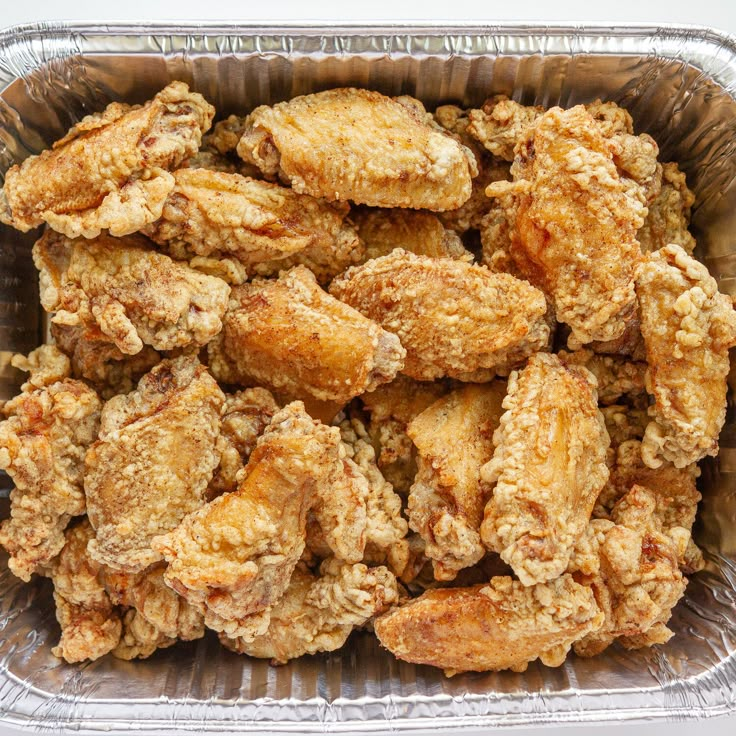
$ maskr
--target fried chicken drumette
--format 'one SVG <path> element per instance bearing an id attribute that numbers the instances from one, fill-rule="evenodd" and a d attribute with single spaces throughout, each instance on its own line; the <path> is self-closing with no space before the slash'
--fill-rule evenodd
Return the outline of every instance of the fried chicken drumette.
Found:
<path id="1" fill-rule="evenodd" d="M 208 346 L 210 367 L 215 377 L 224 383 L 245 385 L 260 384 L 294 398 L 310 396 L 323 401 L 347 402 L 353 397 L 391 380 L 402 367 L 405 353 L 398 338 L 355 310 L 324 292 L 318 285 L 314 276 L 302 265 L 281 275 L 278 280 L 257 280 L 234 289 L 222 332 Z"/>
<path id="2" fill-rule="evenodd" d="M 350 88 L 339 88 L 299 97 L 271 106 L 260 106 L 247 116 L 243 135 L 236 150 L 245 161 L 256 164 L 267 177 L 279 177 L 290 184 L 295 191 L 334 201 L 350 201 L 377 207 L 400 207 L 441 211 L 455 209 L 469 199 L 475 161 L 470 151 L 428 121 L 423 106 L 411 98 L 392 99 L 373 91 Z"/>
<path id="3" fill-rule="evenodd" d="M 98 330 L 124 354 L 134 355 L 142 351 L 145 343 L 158 350 L 204 345 L 220 331 L 230 289 L 221 279 L 205 275 L 154 251 L 151 242 L 138 235 L 119 239 L 104 235 L 92 240 L 72 240 L 48 230 L 33 247 L 33 259 L 40 272 L 41 303 L 46 311 L 55 312 L 52 323 Z"/>
<path id="4" fill-rule="evenodd" d="M 175 528 L 185 516 L 204 504 L 205 492 L 219 460 L 217 442 L 220 429 L 220 414 L 225 398 L 215 381 L 194 356 L 182 356 L 163 361 L 140 380 L 136 391 L 110 399 L 103 408 L 99 439 L 87 452 L 84 483 L 89 520 L 95 531 L 95 539 L 90 542 L 89 551 L 94 559 L 116 570 L 138 572 L 161 559 L 161 554 L 151 548 L 152 539 Z"/>
<path id="5" fill-rule="evenodd" d="M 351 269 L 331 283 L 330 293 L 398 336 L 407 353 L 403 373 L 418 380 L 430 380 L 446 376 L 469 382 L 490 380 L 497 372 L 504 373 L 530 355 L 547 347 L 550 331 L 544 319 L 546 304 L 543 293 L 526 283 L 505 274 L 494 274 L 483 267 L 459 261 L 418 256 L 399 249 Z"/>
<path id="6" fill-rule="evenodd" d="M 215 111 L 200 94 L 190 92 L 188 86 L 181 82 L 172 82 L 145 105 L 132 107 L 113 102 L 103 113 L 86 117 L 51 149 L 30 157 L 8 171 L 0 197 L 0 221 L 26 232 L 44 223 L 71 238 L 81 237 L 94 238 L 106 229 L 115 237 L 130 234 L 160 217 L 165 200 L 175 183 L 170 171 L 197 151 L 203 134 L 210 126 Z"/>

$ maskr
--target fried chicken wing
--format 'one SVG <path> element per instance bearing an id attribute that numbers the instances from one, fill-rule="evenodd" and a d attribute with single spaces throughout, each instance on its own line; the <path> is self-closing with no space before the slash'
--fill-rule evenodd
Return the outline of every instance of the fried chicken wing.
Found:
<path id="1" fill-rule="evenodd" d="M 481 478 L 490 488 L 494 482 L 493 494 L 485 508 L 481 537 L 488 548 L 499 553 L 526 586 L 554 579 L 565 570 L 577 539 L 585 530 L 597 497 L 609 476 L 605 458 L 609 442 L 603 418 L 598 409 L 594 376 L 583 367 L 564 365 L 556 355 L 538 354 L 531 358 L 525 368 L 509 376 L 508 393 L 503 403 L 504 413 L 494 437 L 495 448 L 493 459 L 481 469 Z"/>
<path id="2" fill-rule="evenodd" d="M 458 235 L 453 231 L 445 228 L 437 215 L 430 212 L 398 209 L 360 208 L 353 211 L 351 217 L 355 224 L 359 235 L 365 246 L 365 260 L 387 255 L 398 247 L 413 253 L 438 258 L 450 258 L 471 261 L 473 256 L 464 247 Z"/>
<path id="3" fill-rule="evenodd" d="M 202 505 L 208 484 L 218 463 L 217 441 L 220 430 L 220 415 L 224 397 L 217 384 L 195 357 L 183 356 L 163 361 L 141 379 L 136 390 L 129 394 L 113 397 L 103 407 L 99 440 L 87 451 L 84 483 L 90 522 L 97 536 L 90 542 L 89 551 L 94 559 L 116 570 L 138 572 L 161 559 L 161 554 L 150 547 L 152 539 L 175 528 L 186 515 Z"/>
<path id="4" fill-rule="evenodd" d="M 641 226 L 646 212 L 643 203 L 629 193 L 615 166 L 612 145 L 601 133 L 595 121 L 582 105 L 566 111 L 554 107 L 539 118 L 519 145 L 519 155 L 512 168 L 514 182 L 496 182 L 487 188 L 489 196 L 500 197 L 515 225 L 511 230 L 512 256 L 522 274 L 546 293 L 554 304 L 557 320 L 568 324 L 572 331 L 570 346 L 575 347 L 597 340 L 610 340 L 621 336 L 636 312 L 634 281 L 641 258 L 636 232 Z"/>
<path id="5" fill-rule="evenodd" d="M 284 274 L 276 281 L 257 280 L 234 289 L 222 332 L 208 347 L 210 368 L 217 379 L 230 384 L 257 383 L 298 398 L 306 394 L 320 400 L 346 402 L 353 397 L 391 380 L 403 366 L 404 351 L 397 337 L 323 291 L 312 274 L 302 265 Z"/>
<path id="6" fill-rule="evenodd" d="M 418 471 L 408 498 L 408 515 L 411 528 L 422 536 L 425 542 L 425 554 L 433 561 L 434 575 L 437 580 L 452 580 L 460 569 L 476 564 L 486 554 L 479 533 L 488 491 L 480 486 L 480 468 L 492 458 L 494 449 L 493 437 L 503 411 L 502 406 L 506 388 L 500 381 L 489 384 L 469 385 L 456 389 L 433 404 L 412 420 L 406 432 L 418 450 Z"/>
<path id="7" fill-rule="evenodd" d="M 244 265 L 250 274 L 259 273 L 258 264 L 269 266 L 285 258 L 301 254 L 305 257 L 315 253 L 331 254 L 333 258 L 344 253 L 356 254 L 342 269 L 359 260 L 361 246 L 355 230 L 344 221 L 349 209 L 348 204 L 332 204 L 272 183 L 247 178 L 234 173 L 224 173 L 202 169 L 181 169 L 173 173 L 175 184 L 164 205 L 161 217 L 142 231 L 153 240 L 163 246 L 172 257 L 182 260 L 195 258 L 235 258 Z"/>
<path id="8" fill-rule="evenodd" d="M 96 328 L 123 353 L 134 356 L 147 344 L 158 350 L 169 350 L 190 345 L 204 345 L 220 331 L 230 289 L 221 279 L 199 273 L 153 250 L 151 242 L 137 235 L 119 239 L 104 235 L 92 240 L 72 240 L 48 230 L 33 247 L 34 262 L 40 273 L 41 303 L 46 311 L 56 312 L 51 322 L 72 327 Z"/>
<path id="9" fill-rule="evenodd" d="M 549 667 L 563 664 L 573 642 L 598 629 L 604 619 L 590 588 L 577 584 L 568 574 L 551 582 L 527 587 L 507 576 L 495 577 L 487 584 L 472 587 L 431 590 L 404 605 L 390 611 L 377 619 L 373 626 L 381 643 L 399 659 L 443 668 L 448 676 L 464 671 L 486 671 L 510 669 L 517 672 L 525 671 L 529 663 L 537 659 Z"/>
<path id="10" fill-rule="evenodd" d="M 106 112 L 78 125 L 51 149 L 31 157 L 8 171 L 0 197 L 0 220 L 25 232 L 44 223 L 71 238 L 81 237 L 94 238 L 104 229 L 116 236 L 130 234 L 160 217 L 164 201 L 174 185 L 170 170 L 197 151 L 203 133 L 209 129 L 215 110 L 199 94 L 190 92 L 186 84 L 174 81 L 143 106 L 133 107 L 112 103 Z"/>
<path id="11" fill-rule="evenodd" d="M 71 326 L 51 323 L 50 328 L 52 337 L 59 349 L 68 356 L 71 362 L 71 376 L 89 382 L 104 400 L 119 394 L 129 393 L 135 386 L 140 378 L 162 360 L 160 354 L 151 347 L 146 345 L 135 355 L 125 355 L 95 327 Z"/>
<path id="12" fill-rule="evenodd" d="M 120 640 L 122 628 L 119 614 L 99 579 L 100 567 L 87 553 L 87 545 L 94 536 L 94 532 L 86 519 L 66 531 L 63 549 L 45 572 L 53 581 L 56 616 L 61 628 L 61 637 L 58 645 L 51 650 L 54 655 L 71 663 L 98 659 L 114 649 Z"/>
<path id="13" fill-rule="evenodd" d="M 573 646 L 577 655 L 593 656 L 605 650 L 614 640 L 619 639 L 625 647 L 634 649 L 668 641 L 673 634 L 666 626 L 673 608 L 684 593 L 687 582 L 677 565 L 687 541 L 681 536 L 674 537 L 664 533 L 656 515 L 656 500 L 651 492 L 635 485 L 628 494 L 618 502 L 612 513 L 612 521 L 594 520 L 572 557 L 569 569 L 579 581 L 591 586 L 606 619 L 598 631 L 592 632 Z"/>
<path id="14" fill-rule="evenodd" d="M 6 420 L 0 424 L 0 468 L 6 471 L 16 485 L 10 495 L 10 517 L 0 524 L 0 543 L 9 553 L 9 569 L 26 582 L 43 565 L 51 561 L 64 546 L 64 531 L 71 517 L 85 513 L 83 485 L 84 456 L 87 448 L 96 438 L 100 422 L 101 403 L 95 392 L 82 382 L 68 378 L 68 361 L 53 347 L 45 346 L 33 352 L 26 359 L 13 361 L 15 365 L 31 370 L 31 379 L 23 385 L 22 393 L 4 404 L 3 410 Z"/>
<path id="15" fill-rule="evenodd" d="M 676 163 L 667 163 L 663 165 L 661 190 L 654 200 L 648 205 L 648 214 L 643 225 L 637 233 L 637 237 L 644 252 L 652 252 L 672 243 L 680 245 L 688 254 L 692 254 L 696 244 L 694 238 L 688 229 L 692 207 L 696 198 L 687 186 L 685 174 L 680 171 Z"/>
<path id="16" fill-rule="evenodd" d="M 641 324 L 649 366 L 646 375 L 647 390 L 655 399 L 650 411 L 651 421 L 647 427 L 642 447 L 642 457 L 648 466 L 656 468 L 666 459 L 681 467 L 718 452 L 718 436 L 725 420 L 727 387 L 726 380 L 729 370 L 728 349 L 736 345 L 736 316 L 730 298 L 718 292 L 717 284 L 704 265 L 693 259 L 679 245 L 671 244 L 649 255 L 637 282 L 637 292 L 640 304 Z"/>
<path id="17" fill-rule="evenodd" d="M 588 349 L 582 349 L 573 352 L 561 351 L 557 355 L 565 365 L 581 365 L 591 372 L 597 381 L 597 392 L 599 401 L 603 404 L 611 405 L 623 396 L 642 396 L 645 392 L 645 379 L 646 363 L 628 360 L 619 356 L 597 354 Z"/>
<path id="18" fill-rule="evenodd" d="M 221 635 L 221 642 L 228 648 L 235 652 L 261 658 L 270 658 L 275 663 L 283 663 L 303 655 L 336 650 L 344 644 L 352 630 L 398 602 L 399 594 L 395 578 L 385 567 L 368 568 L 362 564 L 348 564 L 332 559 L 322 563 L 318 577 L 305 570 L 297 568 L 283 597 L 272 609 L 270 622 L 267 632 L 251 641 L 240 638 L 234 639 Z"/>
<path id="19" fill-rule="evenodd" d="M 377 454 L 377 465 L 387 481 L 400 493 L 408 493 L 416 473 L 416 449 L 406 432 L 409 422 L 433 403 L 447 393 L 447 389 L 442 383 L 420 382 L 399 374 L 392 382 L 382 385 L 372 392 L 364 394 L 359 398 L 370 416 L 368 430 Z"/>
<path id="20" fill-rule="evenodd" d="M 307 514 L 322 487 L 329 488 L 342 464 L 339 430 L 314 421 L 306 413 L 301 402 L 294 402 L 275 414 L 271 422 L 259 439 L 241 476 L 238 490 L 220 497 L 190 515 L 172 532 L 155 540 L 154 547 L 170 563 L 164 575 L 167 583 L 204 613 L 206 625 L 231 637 L 245 637 L 251 640 L 267 632 L 271 607 L 282 597 L 305 547 Z"/>
<path id="21" fill-rule="evenodd" d="M 505 372 L 528 356 L 547 347 L 550 331 L 544 319 L 546 304 L 543 294 L 529 284 L 505 274 L 494 274 L 483 267 L 459 261 L 418 256 L 398 248 L 390 254 L 350 269 L 331 284 L 330 293 L 397 335 L 407 352 L 403 373 L 418 380 L 428 380 L 448 376 L 469 382 L 490 380 L 497 372 Z"/>
<path id="22" fill-rule="evenodd" d="M 470 196 L 475 160 L 471 153 L 451 137 L 430 123 L 422 105 L 417 100 L 394 100 L 372 91 L 350 88 L 340 88 L 298 97 L 275 105 L 257 107 L 247 118 L 243 135 L 237 146 L 237 152 L 245 161 L 256 164 L 267 177 L 279 176 L 290 184 L 295 191 L 334 201 L 352 200 L 356 203 L 379 207 L 401 207 L 441 211 L 459 208 Z"/>

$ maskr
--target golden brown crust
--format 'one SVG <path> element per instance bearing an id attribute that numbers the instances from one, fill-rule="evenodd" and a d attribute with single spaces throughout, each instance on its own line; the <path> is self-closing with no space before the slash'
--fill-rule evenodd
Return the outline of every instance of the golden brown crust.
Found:
<path id="1" fill-rule="evenodd" d="M 117 236 L 129 234 L 158 218 L 167 195 L 174 183 L 169 171 L 197 151 L 203 134 L 210 126 L 215 111 L 200 94 L 190 92 L 186 84 L 174 81 L 143 106 L 130 108 L 114 103 L 105 112 L 80 123 L 52 149 L 27 159 L 9 170 L 0 197 L 0 220 L 25 232 L 44 223 L 70 237 L 96 237 L 104 229 Z"/>
<path id="2" fill-rule="evenodd" d="M 278 280 L 257 280 L 234 289 L 222 332 L 208 347 L 210 368 L 217 379 L 225 383 L 246 385 L 254 382 L 298 399 L 306 395 L 322 400 L 346 402 L 353 397 L 391 380 L 403 364 L 404 351 L 397 338 L 353 309 L 327 294 L 319 287 L 313 275 L 302 265 L 282 274 Z"/>
<path id="3" fill-rule="evenodd" d="M 335 201 L 350 200 L 368 206 L 422 208 L 438 211 L 454 209 L 464 203 L 471 195 L 471 177 L 475 164 L 472 154 L 451 137 L 429 123 L 421 103 L 394 100 L 372 91 L 350 88 L 339 88 L 295 98 L 275 105 L 258 107 L 247 117 L 245 130 L 236 150 L 244 160 L 255 164 L 268 176 L 279 176 L 291 184 L 295 191 Z"/>
<path id="4" fill-rule="evenodd" d="M 550 330 L 543 318 L 547 305 L 542 292 L 506 274 L 495 274 L 482 267 L 458 261 L 417 256 L 398 249 L 390 254 L 350 269 L 330 285 L 330 293 L 397 335 L 407 352 L 403 373 L 418 380 L 428 380 L 448 376 L 465 381 L 485 381 L 521 362 L 529 355 L 547 346 Z"/>

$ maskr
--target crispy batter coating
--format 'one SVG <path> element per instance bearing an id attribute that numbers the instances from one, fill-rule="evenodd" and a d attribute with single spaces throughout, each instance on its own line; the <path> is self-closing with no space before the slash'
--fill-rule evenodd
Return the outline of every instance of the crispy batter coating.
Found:
<path id="1" fill-rule="evenodd" d="M 209 129 L 215 110 L 200 94 L 190 92 L 186 84 L 174 81 L 143 106 L 133 107 L 112 103 L 104 113 L 95 115 L 79 124 L 51 149 L 31 157 L 8 171 L 0 198 L 0 220 L 25 232 L 44 223 L 71 238 L 81 237 L 94 238 L 105 228 L 114 236 L 130 234 L 160 217 L 163 204 L 174 183 L 169 171 L 197 151 L 203 133 Z"/>
<path id="2" fill-rule="evenodd" d="M 320 487 L 333 483 L 337 468 L 342 469 L 339 429 L 322 425 L 309 417 L 300 402 L 294 402 L 275 414 L 269 426 L 259 439 L 241 476 L 238 490 L 220 497 L 185 518 L 173 532 L 155 540 L 154 547 L 170 562 L 165 574 L 166 582 L 204 613 L 206 625 L 231 637 L 255 638 L 267 632 L 271 608 L 283 595 L 305 547 L 306 518 Z"/>
<path id="3" fill-rule="evenodd" d="M 433 561 L 434 577 L 439 580 L 452 580 L 460 569 L 476 564 L 486 554 L 479 533 L 488 491 L 480 485 L 480 468 L 494 456 L 494 431 L 498 428 L 506 386 L 501 381 L 489 384 L 469 385 L 456 389 L 433 404 L 412 420 L 407 431 L 418 451 L 418 471 L 408 498 L 408 515 L 411 528 L 422 536 L 425 542 L 425 554 Z"/>
<path id="4" fill-rule="evenodd" d="M 245 131 L 237 146 L 237 153 L 246 161 L 256 164 L 267 177 L 279 176 L 291 184 L 295 191 L 334 201 L 352 200 L 356 203 L 379 207 L 401 207 L 439 211 L 455 209 L 463 204 L 471 195 L 471 176 L 476 172 L 473 154 L 430 122 L 420 102 L 410 99 L 394 100 L 372 91 L 350 88 L 339 88 L 295 98 L 275 105 L 257 107 L 246 119 Z"/>
<path id="5" fill-rule="evenodd" d="M 190 345 L 203 346 L 220 331 L 230 289 L 221 279 L 202 274 L 153 250 L 151 242 L 138 235 L 119 239 L 103 235 L 93 240 L 72 240 L 48 230 L 33 247 L 34 262 L 40 273 L 41 303 L 46 311 L 56 312 L 51 322 L 74 327 L 96 328 L 123 353 L 131 355 L 141 352 L 145 343 L 157 350 L 169 350 Z"/>
<path id="6" fill-rule="evenodd" d="M 14 361 L 14 365 L 31 370 L 31 379 L 23 385 L 22 393 L 4 404 L 3 412 L 7 419 L 0 424 L 0 468 L 9 474 L 15 485 L 10 495 L 10 517 L 0 524 L 0 544 L 10 553 L 9 568 L 15 575 L 28 582 L 32 574 L 58 554 L 64 545 L 64 531 L 71 517 L 85 513 L 85 499 L 82 485 L 85 451 L 97 436 L 100 420 L 101 403 L 95 392 L 83 383 L 66 377 L 69 364 L 54 347 L 45 346 L 31 353 L 27 359 Z"/>
<path id="7" fill-rule="evenodd" d="M 285 258 L 299 254 L 322 253 L 336 255 L 360 250 L 360 244 L 355 230 L 344 221 L 349 209 L 348 204 L 332 204 L 272 183 L 247 178 L 234 173 L 223 173 L 200 168 L 174 171 L 175 184 L 164 205 L 161 218 L 144 229 L 145 233 L 176 259 L 189 260 L 195 257 L 215 258 L 232 257 L 242 263 L 250 274 L 258 273 Z M 258 264 L 266 264 L 259 271 Z"/>
<path id="8" fill-rule="evenodd" d="M 504 372 L 547 345 L 550 331 L 543 318 L 546 311 L 546 303 L 542 293 L 527 283 L 505 274 L 494 274 L 483 267 L 459 261 L 418 256 L 397 248 L 390 254 L 350 269 L 331 284 L 329 292 L 397 335 L 407 352 L 403 373 L 418 380 L 428 380 L 448 376 L 469 382 L 490 380 L 497 372 Z"/>
<path id="9" fill-rule="evenodd" d="M 346 402 L 353 397 L 391 380 L 403 366 L 404 352 L 397 337 L 323 291 L 311 273 L 304 266 L 298 266 L 274 281 L 259 280 L 234 288 L 222 333 L 208 346 L 210 367 L 216 379 L 229 384 L 260 384 L 297 398 L 307 395 L 321 400 Z"/>
<path id="10" fill-rule="evenodd" d="M 222 410 L 221 430 L 217 442 L 217 450 L 220 460 L 207 491 L 208 501 L 223 493 L 236 490 L 238 473 L 243 469 L 258 439 L 280 407 L 269 391 L 263 388 L 252 388 L 226 395 Z"/>
<path id="11" fill-rule="evenodd" d="M 226 155 L 235 152 L 239 141 L 242 136 L 245 129 L 246 120 L 245 117 L 230 115 L 229 117 L 216 123 L 210 132 L 205 135 L 202 144 L 212 148 L 222 155 Z"/>
<path id="12" fill-rule="evenodd" d="M 695 196 L 687 186 L 685 174 L 680 171 L 677 163 L 667 163 L 662 166 L 662 183 L 660 192 L 648 206 L 648 214 L 643 225 L 637 233 L 637 237 L 644 252 L 652 252 L 672 243 L 679 245 L 691 256 L 696 244 L 695 239 L 688 230 L 692 206 L 695 201 Z"/>
<path id="13" fill-rule="evenodd" d="M 95 327 L 73 326 L 51 323 L 50 327 L 52 336 L 59 349 L 69 356 L 72 376 L 89 382 L 104 400 L 116 395 L 130 392 L 144 374 L 161 361 L 161 355 L 147 344 L 139 353 L 131 356 L 124 354 Z"/>
<path id="14" fill-rule="evenodd" d="M 646 363 L 633 361 L 618 356 L 597 354 L 589 349 L 581 349 L 573 352 L 561 351 L 557 355 L 565 365 L 579 365 L 588 369 L 597 380 L 597 392 L 599 401 L 603 404 L 608 405 L 612 404 L 623 396 L 633 397 L 640 396 L 645 393 L 645 379 Z"/>
<path id="15" fill-rule="evenodd" d="M 642 439 L 649 419 L 646 408 L 635 407 L 619 404 L 614 404 L 601 408 L 607 431 L 611 441 L 611 449 L 615 452 L 619 445 L 629 439 Z"/>
<path id="16" fill-rule="evenodd" d="M 648 368 L 646 375 L 647 391 L 655 398 L 642 446 L 642 456 L 648 467 L 657 468 L 665 458 L 680 468 L 718 451 L 718 436 L 725 420 L 727 384 L 729 365 L 728 349 L 736 345 L 736 316 L 730 298 L 718 292 L 717 284 L 704 265 L 693 259 L 679 245 L 671 244 L 649 255 L 637 282 L 637 292 L 640 304 L 641 327 L 646 349 Z"/>
<path id="17" fill-rule="evenodd" d="M 672 535 L 664 532 L 656 514 L 656 499 L 649 490 L 635 485 L 628 494 L 617 503 L 611 514 L 612 521 L 594 520 L 579 543 L 568 567 L 579 581 L 592 587 L 599 605 L 605 615 L 605 622 L 599 630 L 591 633 L 574 645 L 575 652 L 582 656 L 593 656 L 605 650 L 614 640 L 619 639 L 625 647 L 634 649 L 666 642 L 673 634 L 666 626 L 673 608 L 684 593 L 687 582 L 677 565 L 690 534 Z"/>
<path id="18" fill-rule="evenodd" d="M 419 382 L 404 375 L 398 375 L 392 382 L 382 385 L 372 392 L 364 394 L 359 398 L 370 416 L 368 430 L 377 454 L 377 464 L 385 478 L 399 493 L 408 493 L 416 473 L 416 449 L 406 432 L 409 422 L 447 392 L 447 388 L 441 383 Z"/>
<path id="19" fill-rule="evenodd" d="M 569 324 L 572 331 L 570 346 L 575 347 L 597 340 L 610 340 L 620 337 L 635 314 L 634 280 L 642 256 L 635 235 L 643 223 L 645 209 L 642 201 L 632 195 L 619 175 L 614 162 L 613 144 L 602 135 L 595 121 L 582 105 L 566 111 L 554 107 L 539 118 L 519 145 L 519 154 L 512 168 L 514 183 L 498 182 L 486 189 L 489 196 L 500 197 L 515 225 L 511 230 L 512 256 L 518 268 L 530 281 L 544 290 L 554 303 L 557 320 Z"/>
<path id="20" fill-rule="evenodd" d="M 96 533 L 96 539 L 90 543 L 89 552 L 94 559 L 116 570 L 138 572 L 161 559 L 161 554 L 150 547 L 152 539 L 175 528 L 186 515 L 203 504 L 205 491 L 219 460 L 217 441 L 220 429 L 220 413 L 225 399 L 217 384 L 194 356 L 182 356 L 163 361 L 141 379 L 135 392 L 110 399 L 103 408 L 99 439 L 87 452 L 84 483 L 90 522 Z"/>
<path id="21" fill-rule="evenodd" d="M 458 235 L 453 231 L 445 228 L 437 215 L 429 212 L 399 209 L 367 208 L 358 208 L 352 212 L 351 217 L 365 246 L 365 254 L 364 261 L 391 253 L 397 247 L 413 253 L 438 258 L 450 258 L 471 261 L 473 256 L 464 247 Z"/>
<path id="22" fill-rule="evenodd" d="M 358 417 L 343 420 L 339 425 L 343 444 L 347 456 L 356 466 L 367 482 L 365 545 L 363 561 L 373 565 L 380 564 L 387 564 L 392 572 L 398 573 L 404 570 L 410 557 L 409 545 L 405 539 L 408 529 L 408 524 L 402 516 L 402 502 L 390 483 L 385 479 L 376 463 L 376 453 L 365 425 Z"/>
<path id="23" fill-rule="evenodd" d="M 66 531 L 64 546 L 58 557 L 54 559 L 46 572 L 53 582 L 56 616 L 61 628 L 61 637 L 58 645 L 52 649 L 52 653 L 70 663 L 97 659 L 114 649 L 120 640 L 122 627 L 118 612 L 99 579 L 100 567 L 87 553 L 88 542 L 94 538 L 94 532 L 86 519 Z"/>
<path id="24" fill-rule="evenodd" d="M 494 438 L 495 448 L 493 459 L 481 469 L 481 480 L 490 485 L 496 483 L 486 509 L 480 535 L 488 548 L 499 553 L 526 586 L 553 580 L 565 570 L 576 541 L 586 528 L 595 502 L 609 475 L 605 457 L 609 442 L 603 418 L 598 409 L 594 378 L 584 367 L 564 365 L 556 355 L 538 354 L 532 357 L 525 368 L 509 376 L 508 393 L 503 403 L 504 412 Z"/>
<path id="25" fill-rule="evenodd" d="M 509 212 L 502 206 L 500 199 L 489 199 L 490 204 L 486 213 L 479 224 L 481 247 L 481 262 L 494 272 L 508 273 L 518 278 L 525 278 L 511 255 L 513 249 L 511 233 L 516 224 L 510 220 Z"/>
<path id="26" fill-rule="evenodd" d="M 470 587 L 432 590 L 376 619 L 374 627 L 381 644 L 402 660 L 443 668 L 448 676 L 461 672 L 511 669 L 517 672 L 525 671 L 529 662 L 539 659 L 547 666 L 558 666 L 563 663 L 573 642 L 600 627 L 603 617 L 590 588 L 577 584 L 569 574 L 550 582 L 527 587 L 507 576 L 494 577 L 487 584 Z"/>
<path id="27" fill-rule="evenodd" d="M 270 623 L 266 632 L 252 641 L 241 638 L 234 639 L 221 635 L 221 642 L 228 648 L 235 652 L 261 658 L 270 658 L 275 663 L 283 663 L 303 655 L 336 650 L 343 645 L 354 628 L 360 626 L 398 602 L 399 594 L 395 576 L 384 567 L 367 568 L 364 564 L 348 564 L 332 559 L 322 563 L 319 577 L 299 567 L 295 570 L 285 594 L 272 610 Z"/>

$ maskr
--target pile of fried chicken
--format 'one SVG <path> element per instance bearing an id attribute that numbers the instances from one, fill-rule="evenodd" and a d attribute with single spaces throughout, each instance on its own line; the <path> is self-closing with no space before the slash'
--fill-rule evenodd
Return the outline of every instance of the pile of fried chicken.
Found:
<path id="1" fill-rule="evenodd" d="M 173 82 L 142 106 L 115 103 L 76 124 L 55 146 L 9 170 L 0 197 L 0 220 L 23 231 L 46 226 L 32 250 L 53 341 L 12 362 L 28 375 L 19 395 L 5 403 L 0 431 L 0 465 L 13 479 L 10 516 L 0 527 L 11 571 L 26 582 L 35 574 L 51 579 L 62 636 L 54 652 L 69 663 L 113 655 L 130 660 L 214 630 L 227 649 L 277 662 L 340 648 L 354 629 L 368 628 L 396 658 L 459 672 L 526 668 L 534 660 L 556 667 L 569 655 L 594 656 L 615 642 L 631 650 L 669 641 L 669 617 L 704 558 L 690 536 L 699 501 L 697 461 L 716 454 L 725 417 L 729 348 L 736 345 L 736 314 L 704 266 L 691 256 L 696 243 L 688 229 L 694 197 L 676 163 L 659 163 L 657 143 L 635 132 L 627 110 L 606 102 L 545 110 L 496 96 L 476 110 L 442 105 L 431 115 L 417 99 L 346 87 L 302 96 L 212 124 L 215 109 L 183 82 Z"/>

